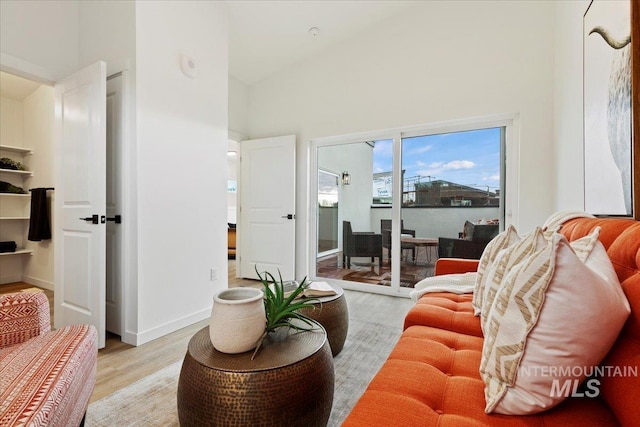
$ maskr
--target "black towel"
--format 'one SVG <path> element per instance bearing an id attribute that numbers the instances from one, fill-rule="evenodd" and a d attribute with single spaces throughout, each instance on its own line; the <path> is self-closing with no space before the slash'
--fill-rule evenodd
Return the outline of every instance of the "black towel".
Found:
<path id="1" fill-rule="evenodd" d="M 37 188 L 30 191 L 32 192 L 31 201 L 30 227 L 29 229 L 28 240 L 33 241 L 38 241 L 51 239 L 51 233 L 47 205 L 47 188 Z"/>
<path id="2" fill-rule="evenodd" d="M 0 242 L 0 253 L 4 253 L 15 252 L 17 248 L 16 242 L 14 241 L 4 241 Z"/>

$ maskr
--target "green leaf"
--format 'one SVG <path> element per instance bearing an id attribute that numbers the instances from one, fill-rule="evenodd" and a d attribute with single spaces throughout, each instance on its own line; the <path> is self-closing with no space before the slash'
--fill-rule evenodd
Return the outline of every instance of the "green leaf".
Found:
<path id="1" fill-rule="evenodd" d="M 264 303 L 266 319 L 265 328 L 265 333 L 258 342 L 254 353 L 254 357 L 261 345 L 266 333 L 274 330 L 280 327 L 288 327 L 298 332 L 314 330 L 319 326 L 318 322 L 300 313 L 299 310 L 307 308 L 315 309 L 314 302 L 320 301 L 316 299 L 310 299 L 300 300 L 300 294 L 309 286 L 305 277 L 289 296 L 285 298 L 284 283 L 280 270 L 278 270 L 278 281 L 272 274 L 267 271 L 260 273 L 255 265 L 255 271 L 263 285 L 264 289 Z M 296 324 L 292 323 L 293 320 L 300 321 Z"/>

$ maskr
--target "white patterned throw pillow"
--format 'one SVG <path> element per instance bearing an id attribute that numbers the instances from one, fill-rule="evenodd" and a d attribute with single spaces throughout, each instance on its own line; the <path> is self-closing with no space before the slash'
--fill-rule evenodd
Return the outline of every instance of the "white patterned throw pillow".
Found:
<path id="1" fill-rule="evenodd" d="M 481 326 L 484 332 L 487 315 L 491 307 L 502 284 L 504 277 L 516 266 L 538 251 L 546 247 L 547 242 L 544 237 L 543 232 L 538 226 L 534 231 L 523 236 L 521 240 L 500 251 L 496 257 L 493 263 L 488 266 L 486 273 L 486 282 L 483 289 L 481 313 Z"/>
<path id="2" fill-rule="evenodd" d="M 483 303 L 484 290 L 487 280 L 487 271 L 493 263 L 499 252 L 517 242 L 521 240 L 514 226 L 510 225 L 507 229 L 491 240 L 485 248 L 479 262 L 477 270 L 477 274 L 472 302 L 475 316 L 479 316 L 482 309 Z"/>
<path id="3" fill-rule="evenodd" d="M 579 257 L 564 236 L 555 233 L 544 248 L 514 267 L 505 277 L 487 316 L 485 335 L 480 371 L 485 384 L 486 412 L 517 415 L 535 413 L 552 408 L 567 396 L 559 391 L 568 384 L 581 383 L 589 368 L 599 364 L 615 341 L 630 312 L 630 308 L 604 247 L 592 236 L 579 243 Z"/>

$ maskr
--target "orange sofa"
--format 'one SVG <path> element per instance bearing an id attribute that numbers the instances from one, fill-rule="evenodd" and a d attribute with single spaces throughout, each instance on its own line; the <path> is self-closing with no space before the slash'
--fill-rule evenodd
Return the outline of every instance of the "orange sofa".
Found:
<path id="1" fill-rule="evenodd" d="M 553 409 L 535 415 L 513 416 L 485 414 L 484 384 L 479 373 L 483 341 L 479 318 L 474 316 L 471 302 L 472 296 L 447 293 L 432 293 L 422 296 L 405 318 L 403 334 L 383 366 L 374 378 L 343 424 L 347 427 L 396 426 L 587 426 L 640 426 L 640 377 L 631 375 L 602 377 L 598 398 L 570 397 Z M 640 222 L 628 219 L 596 219 L 580 218 L 566 222 L 560 231 L 571 241 L 587 235 L 597 226 L 601 227 L 600 240 L 605 247 L 631 306 L 632 312 L 617 340 L 602 364 L 640 372 Z M 436 266 L 436 275 L 475 271 L 478 262 L 471 260 L 440 259 Z"/>

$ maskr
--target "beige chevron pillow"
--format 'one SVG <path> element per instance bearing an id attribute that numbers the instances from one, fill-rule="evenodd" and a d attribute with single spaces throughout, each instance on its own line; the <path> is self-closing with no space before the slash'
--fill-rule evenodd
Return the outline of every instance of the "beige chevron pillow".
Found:
<path id="1" fill-rule="evenodd" d="M 533 414 L 554 407 L 566 397 L 561 391 L 568 383 L 581 382 L 589 368 L 599 364 L 613 344 L 631 311 L 602 243 L 591 240 L 591 250 L 581 251 L 582 261 L 563 235 L 554 234 L 545 247 L 514 267 L 507 275 L 488 314 L 480 373 L 485 383 L 486 413 Z"/>
<path id="2" fill-rule="evenodd" d="M 481 325 L 484 332 L 486 319 L 498 291 L 502 284 L 503 278 L 516 266 L 539 250 L 545 248 L 547 243 L 541 228 L 537 227 L 534 231 L 522 237 L 523 239 L 512 244 L 498 253 L 493 263 L 490 264 L 486 270 L 486 281 L 482 291 Z"/>
<path id="3" fill-rule="evenodd" d="M 484 324 L 486 320 L 486 314 L 493 303 L 497 290 L 501 285 L 505 273 L 534 253 L 545 246 L 556 232 L 546 231 L 538 227 L 532 232 L 521 238 L 511 226 L 512 233 L 505 232 L 505 238 L 501 241 L 497 241 L 495 245 L 489 250 L 486 264 L 483 264 L 482 273 L 477 274 L 473 303 L 481 305 L 479 310 L 474 310 L 475 315 L 481 314 L 481 326 L 484 331 Z M 575 252 L 583 262 L 598 241 L 600 227 L 596 227 L 593 232 L 586 236 L 570 243 Z M 496 248 L 505 243 L 509 245 L 493 254 Z M 495 256 L 492 262 L 488 261 L 491 256 Z"/>
<path id="4" fill-rule="evenodd" d="M 487 281 L 487 271 L 493 263 L 499 252 L 519 241 L 520 237 L 514 227 L 511 224 L 507 229 L 491 240 L 484 250 L 479 262 L 477 270 L 477 274 L 472 301 L 475 316 L 479 316 L 481 312 L 483 304 L 484 289 Z"/>

